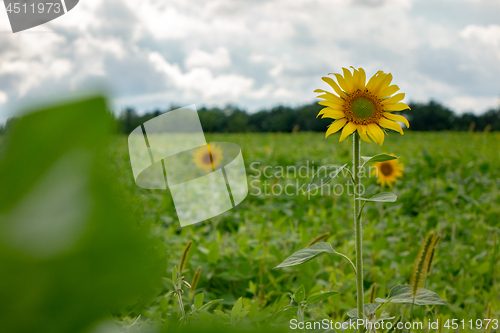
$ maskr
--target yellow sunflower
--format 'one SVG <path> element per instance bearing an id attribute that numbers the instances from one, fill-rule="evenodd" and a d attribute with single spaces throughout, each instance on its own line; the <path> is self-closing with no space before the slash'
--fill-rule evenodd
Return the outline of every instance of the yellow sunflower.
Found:
<path id="1" fill-rule="evenodd" d="M 207 147 L 203 146 L 196 149 L 192 155 L 193 159 L 192 160 L 198 168 L 206 171 L 207 172 L 214 171 L 216 167 L 220 165 L 223 159 L 223 152 L 222 148 L 218 145 L 214 144 L 211 145 L 207 142 Z"/>
<path id="2" fill-rule="evenodd" d="M 327 137 L 343 128 L 339 141 L 342 141 L 356 130 L 363 141 L 370 142 L 370 138 L 382 146 L 385 136 L 384 132 L 380 127 L 391 129 L 403 134 L 403 130 L 398 122 L 402 122 L 409 128 L 408 120 L 400 115 L 391 114 L 395 111 L 401 111 L 409 108 L 406 104 L 401 102 L 406 94 L 400 93 L 394 95 L 400 88 L 396 85 L 391 85 L 392 74 L 379 71 L 371 77 L 367 84 L 365 71 L 361 68 L 356 69 L 352 67 L 354 73 L 343 67 L 343 74 L 331 73 L 336 77 L 337 83 L 331 77 L 322 77 L 324 81 L 332 87 L 336 94 L 319 89 L 313 92 L 324 93 L 317 98 L 325 99 L 318 104 L 326 106 L 318 115 L 322 115 L 322 118 L 331 118 L 336 120 L 329 127 L 326 133 Z"/>
<path id="3" fill-rule="evenodd" d="M 372 172 L 372 176 L 377 175 L 377 183 L 381 184 L 382 187 L 388 186 L 388 187 L 392 188 L 393 183 L 397 182 L 397 178 L 402 178 L 404 169 L 402 164 L 396 159 L 387 161 L 375 163 L 376 168 Z M 394 156 L 396 155 L 390 154 Z"/>

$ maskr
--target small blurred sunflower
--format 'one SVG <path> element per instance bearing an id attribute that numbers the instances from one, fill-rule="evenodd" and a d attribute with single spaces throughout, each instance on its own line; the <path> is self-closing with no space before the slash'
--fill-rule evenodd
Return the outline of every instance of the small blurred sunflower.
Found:
<path id="1" fill-rule="evenodd" d="M 223 159 L 223 150 L 219 145 L 207 143 L 208 149 L 204 146 L 197 148 L 192 155 L 193 159 L 192 160 L 195 164 L 197 168 L 204 170 L 208 173 L 218 167 L 221 163 Z"/>
<path id="2" fill-rule="evenodd" d="M 402 178 L 404 169 L 402 164 L 396 159 L 387 161 L 375 163 L 375 167 L 378 168 L 372 171 L 372 176 L 377 175 L 377 183 L 381 184 L 382 187 L 388 186 L 388 187 L 392 188 L 393 184 L 397 181 L 397 178 Z M 390 154 L 394 157 L 396 155 Z"/>
<path id="3" fill-rule="evenodd" d="M 336 120 L 329 127 L 326 133 L 326 137 L 342 129 L 339 141 L 343 141 L 346 137 L 356 131 L 364 141 L 371 142 L 370 138 L 379 145 L 383 145 L 385 134 L 381 127 L 394 130 L 402 134 L 403 130 L 398 122 L 402 122 L 409 128 L 408 120 L 400 115 L 395 115 L 390 112 L 409 109 L 407 104 L 399 102 L 404 99 L 405 93 L 394 94 L 400 89 L 397 85 L 390 85 L 392 80 L 392 74 L 379 71 L 371 77 L 367 84 L 365 71 L 361 68 L 356 69 L 352 67 L 354 73 L 343 67 L 343 74 L 331 73 L 336 77 L 337 82 L 328 76 L 321 79 L 331 86 L 336 94 L 319 89 L 313 92 L 324 93 L 317 98 L 325 99 L 318 104 L 326 106 L 318 115 L 322 115 L 322 118 L 331 118 Z"/>

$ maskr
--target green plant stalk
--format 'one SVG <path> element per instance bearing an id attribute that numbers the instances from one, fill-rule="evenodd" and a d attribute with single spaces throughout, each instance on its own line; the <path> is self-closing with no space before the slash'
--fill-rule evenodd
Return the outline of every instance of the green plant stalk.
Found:
<path id="1" fill-rule="evenodd" d="M 298 305 L 298 314 L 299 320 L 300 322 L 304 322 L 304 313 L 302 308 L 301 307 L 300 302 Z M 307 332 L 305 330 L 305 323 L 303 327 L 303 332 Z"/>
<path id="2" fill-rule="evenodd" d="M 177 293 L 177 296 L 178 302 L 181 312 L 181 316 L 183 317 L 180 319 L 184 321 L 186 318 L 186 316 L 183 304 L 182 297 L 179 289 Z"/>
<path id="3" fill-rule="evenodd" d="M 354 188 L 353 192 L 354 206 L 354 213 L 355 235 L 356 244 L 355 248 L 356 252 L 356 275 L 357 297 L 357 307 L 359 320 L 364 318 L 364 302 L 363 279 L 362 234 L 362 229 L 360 209 L 360 200 L 358 200 L 360 183 L 359 171 L 360 163 L 360 138 L 358 134 L 354 132 L 353 137 L 353 172 Z M 360 333 L 364 333 L 364 325 L 358 328 Z"/>

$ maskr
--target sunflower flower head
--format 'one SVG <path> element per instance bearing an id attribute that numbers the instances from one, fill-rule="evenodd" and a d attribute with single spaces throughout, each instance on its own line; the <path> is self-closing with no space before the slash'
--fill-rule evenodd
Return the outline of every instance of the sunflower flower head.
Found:
<path id="1" fill-rule="evenodd" d="M 207 172 L 207 173 L 215 170 L 221 163 L 223 159 L 223 151 L 220 145 L 214 143 L 210 144 L 207 144 L 207 146 L 202 146 L 195 150 L 192 156 L 192 161 L 196 166 L 198 168 Z"/>
<path id="2" fill-rule="evenodd" d="M 387 161 L 375 163 L 375 169 L 372 170 L 372 176 L 377 176 L 377 183 L 383 187 L 387 186 L 392 188 L 393 184 L 397 181 L 397 178 L 402 178 L 403 176 L 404 169 L 403 165 L 396 159 Z M 395 156 L 394 153 L 390 155 Z"/>
<path id="3" fill-rule="evenodd" d="M 409 108 L 407 104 L 400 102 L 404 99 L 405 93 L 394 94 L 400 89 L 397 85 L 391 85 L 393 75 L 379 71 L 366 82 L 366 72 L 361 68 L 356 69 L 352 67 L 353 72 L 343 67 L 343 75 L 336 73 L 330 73 L 337 81 L 330 77 L 321 78 L 334 90 L 334 93 L 319 89 L 314 91 L 321 94 L 318 98 L 324 99 L 318 103 L 324 107 L 317 116 L 335 119 L 329 127 L 326 133 L 326 137 L 341 130 L 340 142 L 356 131 L 363 140 L 367 142 L 373 141 L 382 145 L 386 134 L 381 128 L 391 129 L 404 134 L 399 122 L 403 122 L 409 128 L 408 120 L 400 115 L 393 114 L 392 111 L 401 111 Z"/>

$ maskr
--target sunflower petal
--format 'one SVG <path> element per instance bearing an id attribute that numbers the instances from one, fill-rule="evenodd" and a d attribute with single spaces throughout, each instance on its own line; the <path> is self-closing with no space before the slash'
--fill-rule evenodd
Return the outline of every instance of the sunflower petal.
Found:
<path id="1" fill-rule="evenodd" d="M 367 127 L 367 135 L 376 143 L 378 143 L 377 138 L 375 135 L 370 132 L 370 130 L 368 130 L 368 125 Z"/>
<path id="2" fill-rule="evenodd" d="M 320 111 L 317 116 L 318 118 L 321 114 L 322 116 L 327 110 L 328 109 L 330 108 L 328 107 L 326 107 L 321 110 Z"/>
<path id="3" fill-rule="evenodd" d="M 332 108 L 342 110 L 343 108 L 342 106 L 335 103 L 331 101 L 327 100 L 322 100 L 317 103 L 320 105 L 327 106 Z"/>
<path id="4" fill-rule="evenodd" d="M 365 125 L 358 125 L 357 127 L 357 131 L 361 138 L 362 139 L 367 142 L 371 143 L 371 141 L 367 135 L 367 130 Z"/>
<path id="5" fill-rule="evenodd" d="M 387 74 L 386 74 L 382 72 L 373 80 L 371 84 L 367 85 L 367 88 L 372 92 L 373 92 L 379 88 L 382 82 L 385 78 Z"/>
<path id="6" fill-rule="evenodd" d="M 326 108 L 322 110 L 322 114 L 323 114 L 322 118 L 328 118 L 337 119 L 344 118 L 345 116 L 344 112 L 340 110 L 337 110 L 329 108 Z"/>
<path id="7" fill-rule="evenodd" d="M 404 133 L 400 125 L 397 123 L 393 121 L 382 117 L 382 118 L 379 119 L 379 125 L 386 128 L 391 129 L 400 133 L 400 134 L 404 134 Z"/>
<path id="8" fill-rule="evenodd" d="M 344 118 L 341 119 L 334 122 L 329 126 L 327 131 L 325 137 L 326 138 L 330 135 L 337 132 L 338 131 L 347 123 L 347 120 Z"/>
<path id="9" fill-rule="evenodd" d="M 353 66 L 349 66 L 353 69 L 353 91 L 360 89 L 359 86 L 359 78 L 360 74 Z"/>
<path id="10" fill-rule="evenodd" d="M 318 96 L 317 98 L 320 98 L 325 99 L 339 105 L 344 105 L 345 101 L 336 95 L 329 92 L 325 92 L 324 94 Z"/>
<path id="11" fill-rule="evenodd" d="M 357 128 L 356 124 L 349 122 L 344 128 L 342 131 L 339 141 L 339 142 L 343 141 L 346 137 L 354 132 Z"/>
<path id="12" fill-rule="evenodd" d="M 385 134 L 383 130 L 377 125 L 373 124 L 375 125 L 374 129 L 376 133 L 377 132 L 380 134 L 378 134 L 381 139 L 379 142 L 380 147 L 384 142 L 385 138 Z"/>
<path id="13" fill-rule="evenodd" d="M 359 80 L 358 85 L 360 90 L 363 90 L 367 87 L 365 86 L 366 80 L 366 74 L 363 68 L 358 68 L 359 74 Z"/>
<path id="14" fill-rule="evenodd" d="M 347 94 L 348 90 L 348 86 L 345 80 L 342 76 L 342 75 L 335 73 L 330 73 L 333 74 L 337 79 L 338 84 Z"/>
<path id="15" fill-rule="evenodd" d="M 381 177 L 380 176 L 377 180 L 377 183 L 381 184 L 382 187 L 385 187 L 385 178 Z"/>
<path id="16" fill-rule="evenodd" d="M 346 92 L 349 94 L 353 92 L 354 90 L 354 82 L 352 73 L 346 68 L 342 68 L 343 72 L 343 74 L 347 87 L 347 88 Z"/>
<path id="17" fill-rule="evenodd" d="M 390 96 L 399 90 L 399 87 L 396 85 L 392 85 L 387 88 L 379 91 L 380 92 L 376 95 L 381 99 L 385 98 L 389 96 Z"/>
<path id="18" fill-rule="evenodd" d="M 322 80 L 331 86 L 337 94 L 341 97 L 342 97 L 345 95 L 344 93 L 333 79 L 328 77 L 322 77 Z"/>
<path id="19" fill-rule="evenodd" d="M 400 111 L 408 109 L 410 109 L 410 107 L 404 103 L 394 103 L 396 104 L 387 105 L 383 106 L 383 110 L 386 111 Z"/>
<path id="20" fill-rule="evenodd" d="M 375 94 L 376 94 L 380 91 L 381 91 L 387 88 L 390 84 L 393 78 L 392 74 L 390 73 L 389 73 L 385 75 L 385 76 L 373 90 L 372 92 Z"/>
<path id="21" fill-rule="evenodd" d="M 379 71 L 371 77 L 366 85 L 366 88 L 371 91 L 376 83 L 381 79 L 381 75 L 383 74 L 383 71 Z"/>
<path id="22" fill-rule="evenodd" d="M 410 126 L 408 121 L 404 116 L 393 114 L 388 112 L 384 112 L 384 117 L 385 117 L 391 120 L 396 121 L 403 122 L 406 126 L 408 129 Z"/>
<path id="23" fill-rule="evenodd" d="M 383 143 L 385 134 L 384 133 L 377 124 L 373 123 L 371 123 L 367 125 L 367 131 L 371 138 L 373 138 L 375 142 L 379 143 L 380 147 Z"/>
<path id="24" fill-rule="evenodd" d="M 403 100 L 405 96 L 405 93 L 399 93 L 383 101 L 382 102 L 383 105 L 393 104 L 399 102 Z"/>

